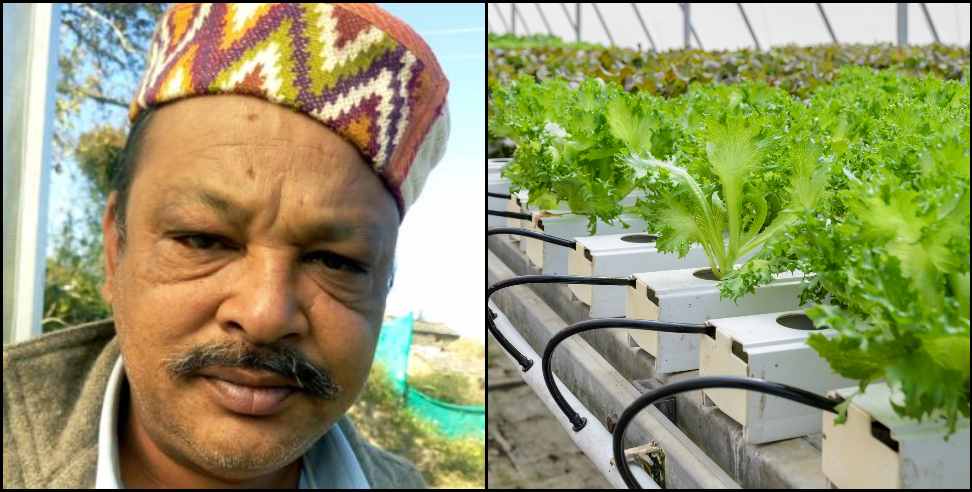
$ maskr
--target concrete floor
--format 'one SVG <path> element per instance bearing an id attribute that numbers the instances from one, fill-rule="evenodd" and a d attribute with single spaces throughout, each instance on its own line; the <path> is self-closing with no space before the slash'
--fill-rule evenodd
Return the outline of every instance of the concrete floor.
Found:
<path id="1" fill-rule="evenodd" d="M 487 440 L 487 488 L 604 489 L 611 487 L 587 458 L 573 443 L 564 428 L 560 426 L 537 396 L 525 384 L 487 392 Z M 487 337 L 488 384 L 520 380 L 518 368 L 491 337 Z"/>

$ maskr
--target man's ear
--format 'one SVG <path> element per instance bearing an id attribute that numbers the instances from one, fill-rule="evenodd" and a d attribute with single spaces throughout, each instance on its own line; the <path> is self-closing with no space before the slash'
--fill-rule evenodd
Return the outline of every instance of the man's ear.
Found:
<path id="1" fill-rule="evenodd" d="M 116 214 L 118 199 L 117 192 L 113 191 L 109 194 L 102 221 L 103 239 L 103 248 L 105 260 L 105 282 L 101 288 L 101 292 L 102 296 L 109 305 L 112 303 L 112 288 L 119 251 L 119 234 Z"/>

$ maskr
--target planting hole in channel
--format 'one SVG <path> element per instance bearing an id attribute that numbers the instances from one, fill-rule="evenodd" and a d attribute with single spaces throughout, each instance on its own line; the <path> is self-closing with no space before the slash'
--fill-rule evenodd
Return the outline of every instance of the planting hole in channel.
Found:
<path id="1" fill-rule="evenodd" d="M 646 287 L 646 296 L 651 303 L 655 306 L 657 306 L 659 302 L 658 298 L 654 290 Z"/>
<path id="2" fill-rule="evenodd" d="M 776 319 L 777 323 L 785 327 L 798 330 L 811 331 L 823 329 L 826 327 L 816 327 L 810 319 L 804 314 L 800 313 L 798 314 L 790 314 L 781 316 Z"/>
<path id="3" fill-rule="evenodd" d="M 703 269 L 697 270 L 693 272 L 693 276 L 700 279 L 714 281 L 718 281 L 719 279 L 715 277 L 715 276 L 710 268 Z"/>
<path id="4" fill-rule="evenodd" d="M 899 449 L 899 443 L 891 437 L 891 432 L 889 428 L 880 422 L 872 418 L 871 425 L 871 435 L 897 453 Z"/>
<path id="5" fill-rule="evenodd" d="M 632 235 L 627 235 L 620 238 L 622 242 L 623 241 L 633 243 L 653 243 L 657 241 L 657 236 L 652 234 L 630 234 Z"/>
<path id="6" fill-rule="evenodd" d="M 748 363 L 748 355 L 743 348 L 741 343 L 733 339 L 731 346 L 731 350 L 734 355 L 745 363 Z"/>

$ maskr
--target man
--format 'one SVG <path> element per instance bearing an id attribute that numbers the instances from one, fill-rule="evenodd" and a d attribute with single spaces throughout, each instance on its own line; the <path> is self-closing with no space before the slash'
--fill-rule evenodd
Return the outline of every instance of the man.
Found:
<path id="1" fill-rule="evenodd" d="M 131 105 L 132 130 L 103 217 L 106 282 L 102 292 L 113 309 L 114 320 L 79 326 L 3 349 L 4 487 L 290 487 L 312 488 L 423 487 L 422 478 L 409 462 L 364 443 L 344 415 L 361 392 L 371 365 L 391 279 L 397 227 L 443 152 L 448 131 L 447 82 L 428 46 L 406 25 L 374 5 L 234 5 L 182 4 L 167 11 L 155 31 L 146 73 Z"/>

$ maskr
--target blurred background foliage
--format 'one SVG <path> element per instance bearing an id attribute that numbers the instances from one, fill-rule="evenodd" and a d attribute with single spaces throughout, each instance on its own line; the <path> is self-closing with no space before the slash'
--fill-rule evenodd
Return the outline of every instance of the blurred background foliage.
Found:
<path id="1" fill-rule="evenodd" d="M 53 210 L 52 214 L 64 214 L 60 221 L 50 220 L 42 328 L 47 332 L 68 326 L 109 317 L 111 312 L 98 291 L 103 281 L 102 242 L 100 222 L 109 188 L 109 175 L 124 145 L 128 129 L 127 114 L 128 103 L 145 66 L 146 54 L 156 21 L 168 4 L 105 4 L 71 3 L 61 5 L 59 71 L 55 108 L 53 168 L 56 173 L 70 176 L 73 187 L 81 193 L 68 210 Z"/>
<path id="2" fill-rule="evenodd" d="M 348 413 L 358 432 L 375 445 L 409 460 L 421 471 L 428 486 L 435 488 L 485 488 L 485 448 L 484 441 L 475 437 L 452 439 L 445 436 L 430 422 L 422 418 L 404 405 L 402 397 L 395 389 L 384 366 L 377 362 L 372 367 L 366 386 L 359 399 Z M 469 397 L 463 397 L 448 391 L 439 395 L 456 403 L 472 403 Z M 446 372 L 445 380 L 451 381 L 462 380 L 461 387 L 470 384 L 465 376 Z M 433 374 L 424 379 L 433 386 L 441 386 L 443 382 Z M 479 390 L 479 401 L 483 399 L 484 391 Z"/>
<path id="3" fill-rule="evenodd" d="M 812 46 L 785 45 L 763 50 L 744 49 L 724 50 L 678 49 L 656 52 L 621 47 L 571 42 L 549 35 L 516 36 L 489 34 L 487 56 L 488 118 L 493 119 L 492 93 L 498 86 L 505 86 L 518 77 L 531 77 L 538 81 L 555 78 L 566 79 L 573 87 L 590 77 L 616 83 L 629 92 L 646 92 L 665 97 L 674 97 L 685 93 L 692 84 L 733 84 L 745 81 L 763 81 L 805 100 L 818 86 L 831 84 L 842 66 L 849 65 L 866 66 L 878 69 L 894 68 L 912 75 L 929 74 L 948 79 L 960 79 L 970 60 L 969 48 L 939 44 L 899 46 L 887 44 L 827 44 Z M 491 124 L 488 128 L 488 158 L 513 157 L 515 146 L 499 125 Z"/>

